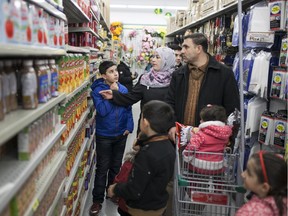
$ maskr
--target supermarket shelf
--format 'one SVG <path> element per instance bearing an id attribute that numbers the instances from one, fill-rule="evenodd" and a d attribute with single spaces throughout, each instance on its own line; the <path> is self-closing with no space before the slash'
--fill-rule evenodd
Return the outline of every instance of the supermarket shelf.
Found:
<path id="1" fill-rule="evenodd" d="M 61 151 L 57 153 L 53 160 L 46 169 L 46 173 L 43 175 L 39 181 L 41 181 L 41 187 L 39 191 L 34 198 L 33 201 L 28 208 L 25 213 L 24 216 L 32 216 L 37 209 L 39 204 L 45 195 L 50 186 L 58 172 L 61 166 L 65 160 L 67 155 L 66 152 L 63 152 Z"/>
<path id="2" fill-rule="evenodd" d="M 88 85 L 89 83 L 88 81 L 84 81 L 81 85 L 72 92 L 67 95 L 65 100 L 64 103 L 66 103 L 78 93 Z"/>
<path id="3" fill-rule="evenodd" d="M 75 176 L 78 170 L 78 168 L 81 162 L 83 155 L 86 150 L 87 144 L 88 144 L 88 140 L 89 139 L 85 138 L 83 143 L 82 144 L 81 148 L 76 157 L 73 167 L 70 172 L 70 174 L 68 178 L 65 186 L 64 197 L 67 197 L 72 184 Z"/>
<path id="4" fill-rule="evenodd" d="M 88 189 L 85 193 L 82 199 L 81 207 L 80 211 L 80 215 L 84 215 L 85 207 L 86 202 L 88 197 L 91 192 L 93 187 L 92 186 L 94 185 L 92 185 L 94 181 L 95 175 L 95 169 L 93 169 L 92 176 L 91 176 Z M 87 170 L 91 169 L 89 168 L 91 167 L 87 167 Z"/>
<path id="5" fill-rule="evenodd" d="M 86 176 L 89 170 L 89 167 L 85 167 L 85 169 L 84 174 L 79 183 L 77 198 L 75 202 L 74 201 L 75 206 L 74 204 L 73 209 L 72 216 L 76 215 L 75 214 L 75 210 L 76 211 L 77 204 L 80 198 L 80 194 L 83 186 L 84 185 Z M 82 199 L 81 203 L 81 205 L 83 201 Z"/>
<path id="6" fill-rule="evenodd" d="M 39 164 L 47 154 L 54 144 L 60 137 L 63 132 L 66 128 L 66 125 L 60 125 L 55 129 L 55 133 L 49 139 L 45 141 L 45 145 L 39 150 L 33 158 L 29 161 L 10 160 L 0 161 L 0 188 L 12 183 L 13 187 L 7 192 L 5 196 L 0 196 L 0 213 L 9 202 L 22 186 L 30 176 Z"/>
<path id="7" fill-rule="evenodd" d="M 19 133 L 24 128 L 29 125 L 37 119 L 56 105 L 65 99 L 65 94 L 61 94 L 57 97 L 51 99 L 51 100 L 44 104 L 40 104 L 37 109 L 33 110 L 20 110 L 14 111 L 7 115 L 4 120 L 0 122 L 0 146 L 15 135 Z"/>
<path id="8" fill-rule="evenodd" d="M 90 147 L 92 143 L 93 139 L 95 135 L 95 129 L 93 133 L 90 137 L 87 145 L 87 149 L 90 149 Z"/>
<path id="9" fill-rule="evenodd" d="M 74 139 L 79 129 L 82 125 L 86 119 L 86 118 L 88 115 L 90 111 L 90 109 L 87 109 L 82 115 L 79 121 L 75 124 L 74 128 L 70 133 L 70 135 L 68 139 L 67 139 L 62 147 L 62 150 L 67 150 L 69 146 Z"/>
<path id="10" fill-rule="evenodd" d="M 90 64 L 97 63 L 97 61 L 100 61 L 97 59 L 92 59 L 91 61 L 90 59 Z"/>
<path id="11" fill-rule="evenodd" d="M 30 45 L 14 44 L 0 43 L 0 56 L 4 57 L 11 56 L 35 56 L 39 57 L 39 55 L 42 56 L 61 56 L 66 54 L 66 50 L 64 49 L 53 48 L 49 47 L 41 46 Z"/>
<path id="12" fill-rule="evenodd" d="M 90 49 L 85 47 L 79 47 L 67 45 L 66 47 L 66 51 L 68 52 L 81 53 L 90 53 Z"/>
<path id="13" fill-rule="evenodd" d="M 99 39 L 102 40 L 104 39 L 89 27 L 69 27 L 68 29 L 69 33 L 72 32 L 70 33 L 81 32 L 89 32 L 91 33 Z"/>
<path id="14" fill-rule="evenodd" d="M 99 49 L 91 47 L 88 48 L 90 48 L 90 52 L 97 52 L 98 54 L 99 50 Z"/>
<path id="15" fill-rule="evenodd" d="M 112 36 L 112 34 L 110 28 L 110 24 L 107 23 L 102 13 L 100 13 L 100 22 L 103 27 L 104 25 L 104 27 L 107 31 L 108 36 Z"/>
<path id="16" fill-rule="evenodd" d="M 60 216 L 65 216 L 66 214 L 67 209 L 66 204 L 65 207 L 64 205 L 61 213 Z"/>
<path id="17" fill-rule="evenodd" d="M 100 22 L 98 18 L 96 16 L 93 10 L 91 8 L 90 11 L 93 17 L 97 22 L 98 24 Z"/>
<path id="18" fill-rule="evenodd" d="M 90 80 L 96 76 L 96 73 L 92 73 L 94 74 L 90 74 L 89 79 Z"/>
<path id="19" fill-rule="evenodd" d="M 61 198 L 63 194 L 63 190 L 65 185 L 65 177 L 61 184 L 55 197 L 54 200 L 47 213 L 46 216 L 52 216 L 53 214 L 53 212 L 58 203 L 59 199 Z"/>
<path id="20" fill-rule="evenodd" d="M 67 17 L 68 21 L 68 23 L 80 23 L 89 22 L 90 20 L 89 18 L 83 11 L 76 2 L 77 1 L 69 0 L 64 0 L 63 3 L 64 7 L 64 11 Z"/>
<path id="21" fill-rule="evenodd" d="M 66 23 L 67 21 L 66 15 L 62 12 L 60 11 L 62 8 L 58 6 L 57 7 L 57 8 L 51 4 L 46 1 L 48 0 L 28 0 L 29 3 L 32 3 L 39 6 L 45 10 L 49 13 L 65 21 Z M 63 2 L 68 1 L 66 0 Z"/>
<path id="22" fill-rule="evenodd" d="M 199 19 L 180 28 L 174 31 L 167 34 L 166 37 L 173 37 L 177 35 L 183 35 L 187 29 L 193 28 L 205 23 L 206 22 L 212 19 L 230 12 L 235 11 L 235 12 L 237 11 L 238 1 L 235 2 L 219 10 L 209 14 Z M 242 7 L 249 6 L 250 6 L 262 0 L 242 0 Z"/>

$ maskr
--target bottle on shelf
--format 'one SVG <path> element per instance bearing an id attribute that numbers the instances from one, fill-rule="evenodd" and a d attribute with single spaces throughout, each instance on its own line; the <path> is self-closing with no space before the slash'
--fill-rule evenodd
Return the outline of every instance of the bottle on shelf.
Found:
<path id="1" fill-rule="evenodd" d="M 56 66 L 55 59 L 50 59 L 49 62 L 49 66 L 51 73 L 51 96 L 53 97 L 57 97 L 59 95 L 58 92 L 58 70 Z"/>
<path id="2" fill-rule="evenodd" d="M 0 61 L 0 120 L 3 120 L 5 116 L 4 109 L 4 103 L 3 98 L 4 100 L 3 89 L 3 85 L 2 74 L 3 66 L 3 62 Z"/>
<path id="3" fill-rule="evenodd" d="M 18 108 L 17 97 L 17 81 L 15 72 L 13 68 L 13 65 L 12 60 L 6 60 L 4 63 L 4 69 L 7 76 L 8 80 L 5 81 L 8 81 L 9 96 L 9 100 L 8 105 L 11 107 L 6 107 L 8 111 L 9 110 L 15 110 Z"/>
<path id="4" fill-rule="evenodd" d="M 24 61 L 23 62 L 23 67 L 21 71 L 21 75 L 22 97 L 23 108 L 26 109 L 33 109 L 37 108 L 38 104 L 37 89 L 37 78 L 36 73 L 33 67 L 33 61 L 31 60 L 26 60 Z"/>

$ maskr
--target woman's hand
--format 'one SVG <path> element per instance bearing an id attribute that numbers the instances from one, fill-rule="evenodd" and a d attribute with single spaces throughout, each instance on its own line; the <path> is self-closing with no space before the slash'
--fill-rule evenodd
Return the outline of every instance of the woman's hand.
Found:
<path id="1" fill-rule="evenodd" d="M 117 90 L 118 92 L 119 88 L 117 82 L 115 82 L 111 84 L 110 87 L 111 90 Z"/>
<path id="2" fill-rule="evenodd" d="M 125 136 L 125 135 L 129 135 L 130 132 L 128 130 L 124 130 L 126 131 L 122 134 Z"/>
<path id="3" fill-rule="evenodd" d="M 98 93 L 101 94 L 104 99 L 113 99 L 113 95 L 112 90 L 103 90 Z"/>

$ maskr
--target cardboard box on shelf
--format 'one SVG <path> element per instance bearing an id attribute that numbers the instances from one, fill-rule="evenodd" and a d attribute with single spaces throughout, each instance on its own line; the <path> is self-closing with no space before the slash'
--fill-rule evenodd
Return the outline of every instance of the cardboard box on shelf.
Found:
<path id="1" fill-rule="evenodd" d="M 204 17 L 210 14 L 210 13 L 218 11 L 219 7 L 219 0 L 210 0 L 208 1 L 206 0 L 202 3 L 200 15 L 202 17 Z"/>
<path id="2" fill-rule="evenodd" d="M 167 33 L 174 32 L 172 31 L 176 30 L 176 18 L 174 15 L 173 17 L 169 17 L 167 24 Z"/>
<path id="3" fill-rule="evenodd" d="M 220 9 L 226 7 L 231 4 L 235 2 L 237 2 L 237 0 L 219 0 L 219 7 Z"/>
<path id="4" fill-rule="evenodd" d="M 185 10 L 177 10 L 176 13 L 176 27 L 180 28 L 181 27 L 182 27 L 184 23 L 184 19 L 186 12 Z"/>

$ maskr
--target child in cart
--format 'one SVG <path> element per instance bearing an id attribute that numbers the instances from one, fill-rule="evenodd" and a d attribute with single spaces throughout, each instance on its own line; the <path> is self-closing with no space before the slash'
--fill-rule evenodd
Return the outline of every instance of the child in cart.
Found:
<path id="1" fill-rule="evenodd" d="M 248 162 L 246 170 L 241 174 L 244 182 L 244 187 L 249 190 L 255 193 L 251 200 L 243 206 L 237 211 L 236 216 L 252 216 L 256 215 L 267 216 L 287 216 L 287 163 L 280 156 L 273 153 L 261 151 L 252 155 Z"/>
<path id="2" fill-rule="evenodd" d="M 215 105 L 208 105 L 201 110 L 200 115 L 201 120 L 197 132 L 193 134 L 188 144 L 183 152 L 183 157 L 184 161 L 188 163 L 188 169 L 198 173 L 207 174 L 218 174 L 224 171 L 223 164 L 223 155 L 225 147 L 229 144 L 229 138 L 232 134 L 232 130 L 230 126 L 226 125 L 227 118 L 225 108 L 221 106 Z"/>

